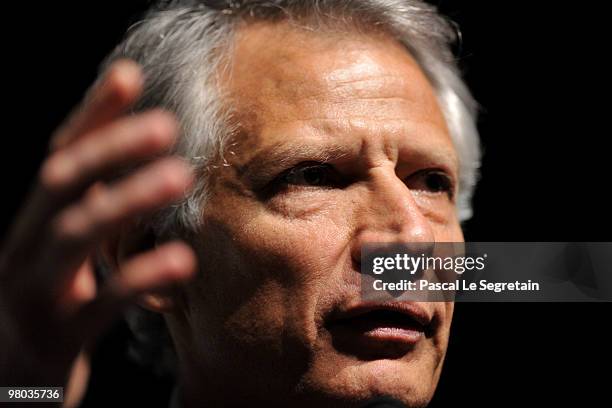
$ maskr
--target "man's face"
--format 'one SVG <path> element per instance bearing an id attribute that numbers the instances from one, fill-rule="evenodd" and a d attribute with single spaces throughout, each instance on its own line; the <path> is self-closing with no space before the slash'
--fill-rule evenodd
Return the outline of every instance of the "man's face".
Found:
<path id="1" fill-rule="evenodd" d="M 288 23 L 256 23 L 241 28 L 235 44 L 232 70 L 224 77 L 242 126 L 225 155 L 230 166 L 220 166 L 212 175 L 209 204 L 203 209 L 204 223 L 197 247 L 201 265 L 201 276 L 185 290 L 185 315 L 170 322 L 184 370 L 185 390 L 229 403 L 240 401 L 273 401 L 298 406 L 347 406 L 376 395 L 392 395 L 413 406 L 430 400 L 437 382 L 446 348 L 453 308 L 452 303 L 420 303 L 415 306 L 426 321 L 421 330 L 403 330 L 401 320 L 414 318 L 397 311 L 394 322 L 379 320 L 376 314 L 360 315 L 359 252 L 363 242 L 420 242 L 463 241 L 455 210 L 458 158 L 432 87 L 407 51 L 385 34 L 372 34 L 315 32 L 293 27 Z"/>

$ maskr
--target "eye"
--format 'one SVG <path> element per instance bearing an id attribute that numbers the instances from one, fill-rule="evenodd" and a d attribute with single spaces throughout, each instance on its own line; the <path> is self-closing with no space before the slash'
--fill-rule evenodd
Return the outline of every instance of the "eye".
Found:
<path id="1" fill-rule="evenodd" d="M 412 190 L 422 191 L 435 194 L 446 193 L 451 200 L 454 196 L 455 190 L 453 179 L 448 174 L 443 171 L 433 169 L 435 170 L 426 170 L 420 171 L 410 176 L 407 182 L 408 187 Z"/>
<path id="2" fill-rule="evenodd" d="M 331 165 L 313 162 L 306 162 L 298 165 L 282 173 L 277 179 L 276 184 L 280 186 L 296 185 L 297 186 L 324 187 L 331 187 L 337 185 L 339 181 L 338 175 Z"/>

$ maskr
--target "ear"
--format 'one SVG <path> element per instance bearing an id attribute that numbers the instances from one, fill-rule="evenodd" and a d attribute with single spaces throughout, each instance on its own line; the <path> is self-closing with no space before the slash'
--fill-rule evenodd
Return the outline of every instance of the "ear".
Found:
<path id="1" fill-rule="evenodd" d="M 139 224 L 124 227 L 119 234 L 107 241 L 102 246 L 102 255 L 107 263 L 111 266 L 113 273 L 120 273 L 120 265 L 132 256 L 142 253 L 155 250 L 159 241 L 155 233 L 150 227 Z M 140 296 L 137 301 L 139 305 L 148 310 L 159 313 L 170 313 L 176 310 L 178 295 L 178 288 L 171 287 L 163 290 L 147 293 Z"/>

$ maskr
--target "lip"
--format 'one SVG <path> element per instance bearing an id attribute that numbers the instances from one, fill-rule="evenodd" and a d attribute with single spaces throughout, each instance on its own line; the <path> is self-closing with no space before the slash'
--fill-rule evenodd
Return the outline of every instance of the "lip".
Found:
<path id="1" fill-rule="evenodd" d="M 337 310 L 331 314 L 326 327 L 334 339 L 334 343 L 341 348 L 351 350 L 353 354 L 357 351 L 367 353 L 384 354 L 388 352 L 395 353 L 399 352 L 404 353 L 415 346 L 418 342 L 426 336 L 432 324 L 433 316 L 422 305 L 412 302 L 393 301 L 382 303 L 360 303 L 354 306 Z M 393 318 L 384 318 L 388 316 Z"/>

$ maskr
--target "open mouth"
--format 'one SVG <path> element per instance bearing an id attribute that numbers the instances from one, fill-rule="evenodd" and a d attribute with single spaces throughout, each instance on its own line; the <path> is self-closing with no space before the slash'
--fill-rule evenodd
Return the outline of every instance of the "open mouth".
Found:
<path id="1" fill-rule="evenodd" d="M 342 312 L 338 312 L 329 319 L 326 328 L 332 336 L 334 347 L 353 354 L 377 355 L 396 354 L 404 354 L 409 351 L 423 338 L 427 335 L 432 320 L 423 309 L 414 303 L 410 304 L 397 302 L 388 304 L 368 305 L 361 305 Z"/>

